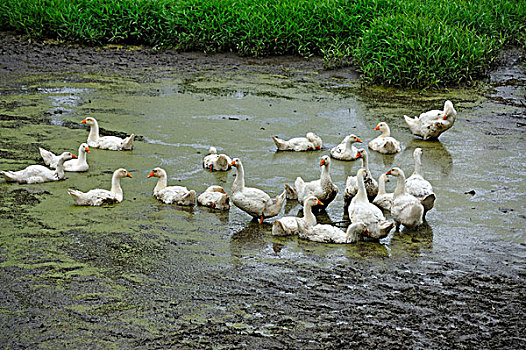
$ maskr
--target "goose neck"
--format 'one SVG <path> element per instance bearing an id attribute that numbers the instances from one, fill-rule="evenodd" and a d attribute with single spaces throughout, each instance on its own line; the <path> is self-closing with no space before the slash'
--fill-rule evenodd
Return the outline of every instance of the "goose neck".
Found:
<path id="1" fill-rule="evenodd" d="M 88 136 L 88 140 L 91 141 L 95 141 L 99 139 L 99 127 L 97 121 L 94 121 L 94 124 L 90 126 L 90 131 Z"/>
<path id="2" fill-rule="evenodd" d="M 403 174 L 399 174 L 397 177 L 397 185 L 394 192 L 394 195 L 397 196 L 401 195 L 405 193 L 405 177 Z"/>
<path id="3" fill-rule="evenodd" d="M 112 178 L 112 181 L 111 192 L 115 194 L 119 200 L 122 200 L 123 196 L 122 187 L 121 189 L 120 181 L 120 177 L 116 174 L 114 174 Z"/>
<path id="4" fill-rule="evenodd" d="M 381 195 L 386 194 L 385 185 L 385 179 L 383 175 L 382 174 L 382 178 L 381 176 L 378 183 L 378 195 Z"/>
<path id="5" fill-rule="evenodd" d="M 368 199 L 366 189 L 365 187 L 363 173 L 362 175 L 361 173 L 357 175 L 357 195 L 356 193 L 357 200 L 364 201 L 368 201 Z"/>
<path id="6" fill-rule="evenodd" d="M 244 175 L 244 170 L 242 165 L 239 161 L 236 165 L 236 177 L 233 183 L 232 190 L 234 192 L 243 190 L 245 186 Z"/>
<path id="7" fill-rule="evenodd" d="M 304 206 L 303 210 L 304 218 L 305 223 L 309 226 L 314 226 L 318 223 L 317 222 L 316 218 L 312 211 L 312 204 L 308 204 L 308 203 Z"/>
<path id="8" fill-rule="evenodd" d="M 167 187 L 167 176 L 163 174 L 159 177 L 156 185 L 154 189 L 155 194 L 156 193 Z"/>
<path id="9" fill-rule="evenodd" d="M 422 175 L 422 169 L 421 156 L 419 153 L 415 153 L 414 158 L 414 174 L 421 175 Z"/>

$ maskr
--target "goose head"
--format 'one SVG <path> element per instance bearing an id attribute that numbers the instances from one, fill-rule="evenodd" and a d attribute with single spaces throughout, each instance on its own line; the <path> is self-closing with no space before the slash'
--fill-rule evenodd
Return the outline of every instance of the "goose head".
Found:
<path id="1" fill-rule="evenodd" d="M 147 177 L 148 178 L 152 177 L 156 177 L 160 178 L 162 177 L 166 177 L 167 175 L 165 170 L 159 167 L 157 167 L 152 170 Z"/>
<path id="2" fill-rule="evenodd" d="M 320 161 L 320 166 L 329 166 L 330 164 L 330 157 L 326 155 L 322 156 L 322 157 Z"/>
<path id="3" fill-rule="evenodd" d="M 78 158 L 78 157 L 70 152 L 63 152 L 59 157 L 64 159 L 65 160 L 75 159 Z"/>
<path id="4" fill-rule="evenodd" d="M 306 134 L 306 138 L 315 145 L 318 150 L 320 150 L 322 145 L 322 141 L 320 137 L 318 136 L 313 132 L 310 132 Z"/>
<path id="5" fill-rule="evenodd" d="M 361 143 L 363 142 L 359 137 L 353 134 L 349 134 L 351 135 L 347 136 L 348 140 L 352 143 L 358 142 Z"/>
<path id="6" fill-rule="evenodd" d="M 90 150 L 87 144 L 86 143 L 82 143 L 80 146 L 80 150 L 82 150 L 87 153 L 90 153 Z"/>
<path id="7" fill-rule="evenodd" d="M 379 122 L 381 123 L 378 123 L 374 130 L 384 132 L 389 131 L 389 127 L 388 127 L 387 123 L 383 122 Z"/>
<path id="8" fill-rule="evenodd" d="M 367 156 L 367 153 L 365 149 L 361 148 L 357 150 L 357 154 L 355 158 L 356 159 L 360 158 L 364 158 L 364 160 Z"/>
<path id="9" fill-rule="evenodd" d="M 241 164 L 241 162 L 239 158 L 234 158 L 231 163 L 230 165 L 232 166 L 236 166 L 236 167 Z"/>
<path id="10" fill-rule="evenodd" d="M 423 152 L 421 148 L 416 148 L 413 153 L 414 160 L 415 159 L 419 158 L 421 157 Z"/>
<path id="11" fill-rule="evenodd" d="M 304 205 L 305 207 L 310 206 L 310 207 L 318 205 L 323 205 L 323 203 L 314 196 L 308 196 L 304 201 Z"/>
<path id="12" fill-rule="evenodd" d="M 129 177 L 132 178 L 131 174 L 125 169 L 123 168 L 118 168 L 120 169 L 115 170 L 114 175 L 119 178 Z"/>
<path id="13" fill-rule="evenodd" d="M 88 117 L 86 118 L 79 123 L 85 124 L 89 126 L 93 126 L 97 124 L 97 122 L 95 118 L 91 117 Z"/>
<path id="14" fill-rule="evenodd" d="M 388 171 L 385 175 L 401 176 L 401 175 L 405 176 L 404 171 L 397 167 L 393 167 L 392 169 Z"/>
<path id="15" fill-rule="evenodd" d="M 390 182 L 390 181 L 386 173 L 382 173 L 379 177 L 378 182 L 382 182 L 385 183 Z"/>
<path id="16" fill-rule="evenodd" d="M 364 235 L 370 236 L 369 232 L 365 223 L 361 222 L 357 222 L 348 226 L 346 234 L 349 236 L 352 234 L 357 235 L 361 235 L 366 234 Z"/>
<path id="17" fill-rule="evenodd" d="M 217 150 L 216 147 L 212 146 L 210 146 L 209 151 L 208 149 L 209 154 L 217 154 Z"/>
<path id="18" fill-rule="evenodd" d="M 457 113 L 453 106 L 453 103 L 449 100 L 447 100 L 444 105 L 444 113 L 443 120 L 447 120 L 448 117 L 452 116 L 456 116 Z"/>
<path id="19" fill-rule="evenodd" d="M 209 192 L 217 192 L 221 193 L 226 194 L 226 193 L 222 187 L 217 185 L 212 185 L 208 187 L 206 191 Z"/>

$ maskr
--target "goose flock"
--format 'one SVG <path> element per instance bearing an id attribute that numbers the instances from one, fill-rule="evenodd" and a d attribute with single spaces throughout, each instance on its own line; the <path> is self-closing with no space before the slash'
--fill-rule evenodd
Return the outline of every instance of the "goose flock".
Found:
<path id="1" fill-rule="evenodd" d="M 154 168 L 146 178 L 158 177 L 152 196 L 164 203 L 185 206 L 201 205 L 218 210 L 229 210 L 231 203 L 261 223 L 266 219 L 278 216 L 287 200 L 297 200 L 303 207 L 303 217 L 287 216 L 276 219 L 272 226 L 272 235 L 281 236 L 296 235 L 300 238 L 323 243 L 354 243 L 360 241 L 377 241 L 388 236 L 394 226 L 398 231 L 401 225 L 410 228 L 416 228 L 424 222 L 426 212 L 433 208 L 436 198 L 432 185 L 424 178 L 421 159 L 423 151 L 420 147 L 414 150 L 414 171 L 407 179 L 404 171 L 398 167 L 394 167 L 379 176 L 378 181 L 373 177 L 368 165 L 368 154 L 365 148 L 356 148 L 354 144 L 363 142 L 357 135 L 349 134 L 320 161 L 321 173 L 319 179 L 307 181 L 300 177 L 295 180 L 294 185 L 284 184 L 283 192 L 273 198 L 263 190 L 245 185 L 245 170 L 240 159 L 221 154 L 212 145 L 202 162 L 203 168 L 209 171 L 228 171 L 233 167 L 237 168 L 230 195 L 220 186 L 213 184 L 198 196 L 196 192 L 183 186 L 168 186 L 167 172 L 159 167 Z M 78 157 L 68 151 L 58 155 L 39 147 L 40 153 L 45 165 L 31 165 L 20 171 L 0 171 L 0 175 L 8 182 L 15 182 L 23 184 L 40 183 L 65 180 L 65 171 L 76 172 L 89 172 L 87 156 L 91 148 L 118 151 L 133 150 L 135 134 L 122 138 L 111 136 L 100 136 L 98 122 L 91 116 L 79 122 L 90 127 L 87 141 L 79 146 Z M 344 190 L 344 212 L 348 214 L 350 223 L 345 231 L 333 225 L 318 224 L 314 213 L 324 209 L 333 202 L 339 192 L 330 175 L 331 158 L 343 161 L 354 161 L 361 158 L 362 165 L 355 176 L 348 176 Z M 447 100 L 443 110 L 432 110 L 414 118 L 404 117 L 412 133 L 424 140 L 436 139 L 454 124 L 457 115 L 452 102 Z M 125 168 L 118 168 L 112 175 L 111 189 L 94 189 L 84 192 L 74 189 L 66 189 L 76 206 L 100 206 L 122 202 L 124 197 L 120 183 L 121 179 L 132 176 Z M 278 151 L 317 151 L 323 148 L 322 139 L 312 131 L 303 136 L 288 140 L 272 137 Z M 384 122 L 379 122 L 375 129 L 380 135 L 368 143 L 369 150 L 383 154 L 395 154 L 401 151 L 401 143 L 390 135 L 389 126 Z M 389 181 L 389 175 L 397 178 L 395 193 L 386 193 L 385 183 Z M 385 213 L 392 217 L 392 222 L 386 218 Z"/>

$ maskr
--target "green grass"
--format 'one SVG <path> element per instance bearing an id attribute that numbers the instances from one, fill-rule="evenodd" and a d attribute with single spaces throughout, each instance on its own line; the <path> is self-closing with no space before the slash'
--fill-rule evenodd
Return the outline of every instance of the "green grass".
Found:
<path id="1" fill-rule="evenodd" d="M 364 81 L 371 84 L 393 85 L 419 88 L 449 86 L 469 83 L 484 76 L 500 50 L 507 45 L 518 45 L 524 49 L 526 41 L 526 2 L 517 0 L 299 0 L 265 0 L 257 2 L 252 0 L 49 0 L 2 0 L 0 4 L 0 30 L 12 30 L 36 39 L 49 38 L 95 46 L 111 43 L 122 44 L 141 44 L 159 48 L 170 48 L 208 52 L 235 52 L 241 55 L 257 57 L 273 55 L 323 56 L 325 68 L 334 68 L 355 64 L 362 70 Z"/>

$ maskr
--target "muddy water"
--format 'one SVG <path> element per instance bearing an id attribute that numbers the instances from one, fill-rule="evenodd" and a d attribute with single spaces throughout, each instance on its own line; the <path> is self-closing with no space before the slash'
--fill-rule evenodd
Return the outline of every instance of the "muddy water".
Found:
<path id="1" fill-rule="evenodd" d="M 88 116 L 96 117 L 104 135 L 138 134 L 133 152 L 115 152 L 91 149 L 88 173 L 68 173 L 66 181 L 34 185 L 0 184 L 0 301 L 0 344 L 7 348 L 119 347 L 158 348 L 182 347 L 215 348 L 353 347 L 436 348 L 473 346 L 515 348 L 525 345 L 524 326 L 526 189 L 524 74 L 519 64 L 497 71 L 489 84 L 472 90 L 454 90 L 435 94 L 388 90 L 362 90 L 357 80 L 347 75 L 284 70 L 283 75 L 208 71 L 187 74 L 172 72 L 160 78 L 67 74 L 11 77 L 0 92 L 0 170 L 17 170 L 39 161 L 38 145 L 56 152 L 76 150 L 89 132 L 78 122 Z M 320 177 L 319 158 L 351 132 L 367 142 L 376 136 L 375 125 L 382 120 L 390 123 L 392 135 L 401 141 L 404 149 L 396 157 L 370 153 L 370 169 L 375 176 L 397 165 L 410 174 L 413 169 L 412 150 L 423 147 L 423 169 L 438 198 L 423 228 L 393 233 L 381 243 L 361 243 L 347 246 L 318 244 L 291 238 L 272 238 L 270 219 L 260 226 L 235 206 L 228 212 L 163 205 L 151 196 L 156 181 L 145 177 L 157 165 L 167 170 L 170 184 L 186 186 L 200 193 L 210 184 L 221 184 L 229 191 L 236 171 L 210 173 L 200 167 L 210 145 L 244 162 L 247 186 L 256 186 L 275 196 L 298 176 L 310 181 Z M 423 142 L 411 136 L 402 117 L 441 107 L 445 98 L 453 101 L 459 114 L 455 126 L 437 141 Z M 96 208 L 75 207 L 65 189 L 109 188 L 112 170 L 124 166 L 134 177 L 122 179 L 125 201 L 115 206 Z M 322 222 L 343 222 L 343 191 L 346 177 L 355 174 L 360 163 L 333 161 L 330 172 L 341 193 L 318 219 Z M 276 152 L 271 135 L 290 138 L 315 130 L 324 140 L 323 151 L 302 153 Z M 295 215 L 302 209 L 291 200 L 279 215 Z"/>

